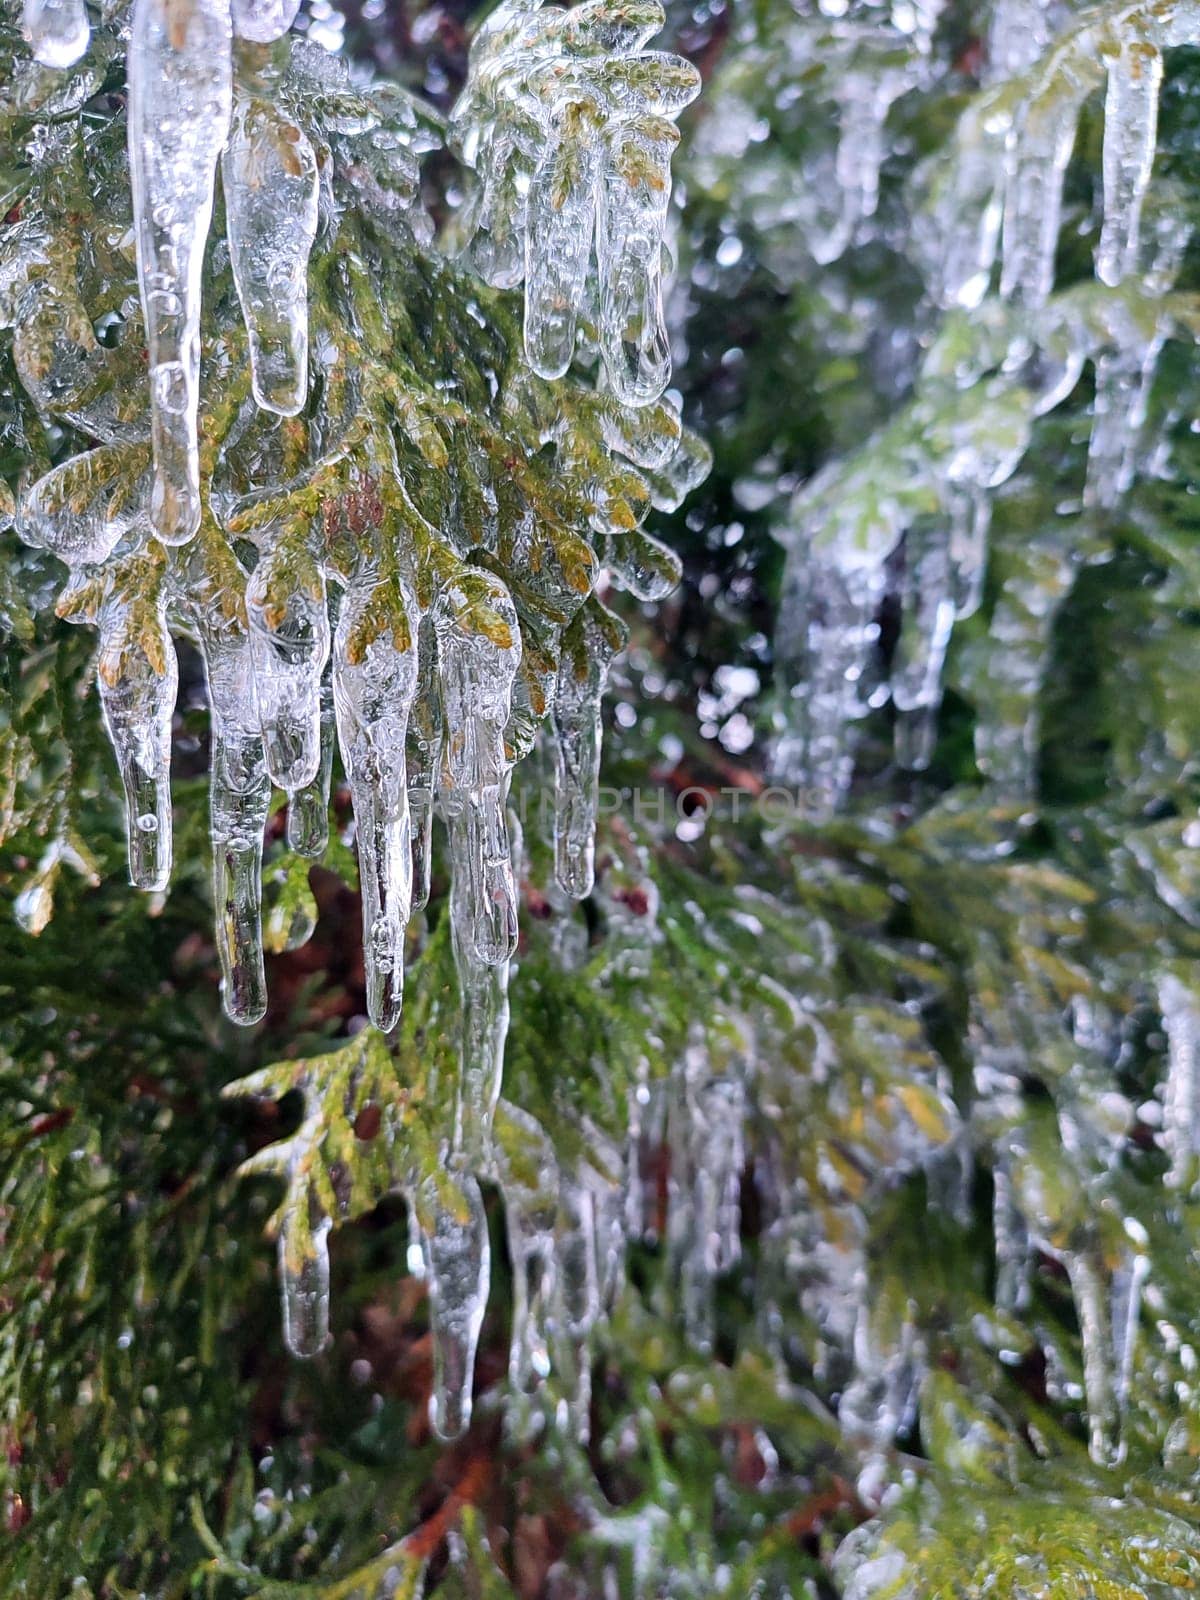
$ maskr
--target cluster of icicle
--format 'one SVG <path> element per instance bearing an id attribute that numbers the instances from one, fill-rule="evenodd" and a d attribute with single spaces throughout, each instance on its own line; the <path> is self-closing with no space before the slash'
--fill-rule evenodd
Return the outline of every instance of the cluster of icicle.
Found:
<path id="1" fill-rule="evenodd" d="M 164 890 L 172 867 L 171 730 L 179 678 L 172 629 L 196 639 L 203 657 L 211 716 L 210 802 L 216 935 L 227 1015 L 250 1025 L 266 1012 L 261 903 L 263 838 L 274 786 L 288 797 L 288 845 L 316 858 L 326 846 L 334 735 L 350 786 L 360 871 L 368 1018 L 385 1033 L 400 1020 L 408 922 L 429 897 L 434 813 L 448 832 L 450 930 L 461 995 L 459 1116 L 446 1150 L 456 1201 L 437 1191 L 418 1209 L 439 1325 L 469 1328 L 487 1290 L 475 1171 L 492 1174 L 491 1128 L 503 1070 L 509 965 L 517 941 L 518 879 L 507 800 L 512 768 L 548 724 L 554 750 L 556 891 L 577 900 L 592 890 L 603 685 L 623 633 L 593 595 L 601 568 L 640 598 L 660 597 L 678 581 L 679 562 L 639 526 L 652 505 L 674 509 L 707 471 L 707 455 L 663 392 L 670 376 L 661 305 L 672 114 L 696 92 L 688 64 L 640 50 L 664 16 L 658 5 L 591 0 L 568 13 L 510 0 L 489 19 L 454 126 L 473 149 L 472 119 L 487 104 L 483 214 L 521 239 L 529 365 L 561 376 L 574 356 L 580 285 L 555 278 L 584 215 L 596 232 L 605 384 L 550 387 L 517 359 L 433 379 L 430 393 L 386 367 L 390 320 L 417 341 L 379 260 L 380 287 L 352 250 L 332 259 L 344 322 L 309 301 L 310 255 L 338 230 L 343 180 L 394 258 L 429 238 L 417 201 L 417 153 L 432 146 L 403 96 L 357 99 L 344 66 L 285 38 L 297 10 L 284 0 L 133 0 L 127 61 L 129 169 L 149 386 L 122 381 L 140 364 L 136 336 L 100 346 L 84 309 L 86 292 L 53 272 L 64 251 L 34 205 L 0 242 L 0 316 L 13 329 L 17 371 L 37 410 L 101 442 L 25 487 L 16 515 L 22 538 L 63 558 L 71 572 L 59 615 L 98 625 L 100 702 L 125 789 L 131 880 L 144 890 Z M 324 1342 L 328 1230 L 339 1207 L 304 1187 L 304 1227 L 281 1229 L 287 1340 L 305 1355 Z M 572 201 L 570 229 L 544 183 L 519 219 L 499 191 L 523 181 L 534 134 L 556 173 L 585 158 L 596 183 Z M 30 2 L 24 25 L 38 60 L 63 68 L 88 47 L 85 9 Z M 199 426 L 203 265 L 226 248 L 244 330 L 227 326 L 227 307 L 202 307 L 216 354 L 205 380 L 207 414 L 226 408 L 212 441 Z M 271 1158 L 287 1174 L 307 1173 L 332 1126 L 320 1095 L 336 1073 L 316 1062 L 303 1136 Z M 447 1361 L 438 1426 L 455 1433 L 469 1404 L 470 1363 Z M 487 323 L 471 292 L 428 256 L 426 266 L 459 299 L 468 338 Z M 224 246 L 209 239 L 219 174 L 226 226 Z M 99 260 L 121 273 L 123 241 L 103 236 Z M 312 101 L 333 108 L 319 130 L 299 120 Z M 398 457 L 404 448 L 423 464 L 410 490 Z M 533 463 L 502 429 L 533 434 Z M 244 386 L 230 359 L 242 350 L 250 369 Z M 431 327 L 443 360 L 458 346 Z M 546 69 L 534 102 L 530 62 Z M 553 363 L 546 319 L 560 329 Z M 119 328 L 138 326 L 128 301 Z"/>
<path id="2" fill-rule="evenodd" d="M 670 354 L 662 301 L 666 225 L 671 191 L 671 157 L 680 136 L 673 120 L 699 93 L 700 73 L 683 57 L 643 49 L 665 20 L 658 0 L 638 0 L 542 9 L 542 0 L 505 0 L 481 26 L 471 46 L 468 81 L 451 117 L 451 142 L 480 179 L 465 224 L 472 263 L 485 280 L 502 289 L 525 284 L 525 346 L 531 368 L 547 379 L 560 378 L 571 366 L 581 331 L 599 350 L 607 381 L 620 401 L 636 408 L 659 398 L 670 377 Z"/>
<path id="3" fill-rule="evenodd" d="M 1015 1329 L 1030 1325 L 1037 1258 L 1055 1262 L 1067 1281 L 1078 1323 L 1080 1362 L 1078 1367 L 1044 1324 L 1038 1327 L 1048 1397 L 1057 1406 L 1083 1405 L 1089 1455 L 1102 1468 L 1119 1468 L 1126 1457 L 1128 1414 L 1134 1403 L 1136 1362 L 1147 1363 L 1147 1343 L 1163 1358 L 1176 1355 L 1187 1336 L 1152 1275 L 1151 1231 L 1123 1205 L 1096 1202 L 1120 1191 L 1120 1171 L 1135 1123 L 1150 1124 L 1169 1163 L 1164 1182 L 1174 1204 L 1194 1202 L 1200 1166 L 1200 995 L 1185 963 L 1163 971 L 1154 996 L 1166 1036 L 1167 1071 L 1158 1098 L 1137 1107 L 1119 1090 L 1115 1064 L 1127 1038 L 1122 1017 L 1099 999 L 1080 994 L 1064 1013 L 1058 996 L 1037 993 L 1036 977 L 1015 1007 L 972 1000 L 969 1040 L 974 1066 L 970 1137 L 990 1151 L 996 1272 L 995 1312 L 976 1315 L 973 1329 L 984 1347 L 1003 1361 Z M 888 1476 L 884 1457 L 900 1431 L 938 1405 L 938 1378 L 908 1309 L 862 1295 L 867 1263 L 843 1230 L 836 1244 L 808 1245 L 807 1269 L 819 1260 L 824 1298 L 818 1299 L 832 1348 L 850 1353 L 851 1375 L 839 1405 L 839 1421 L 864 1452 L 858 1487 L 867 1503 L 876 1503 Z M 888 1542 L 886 1525 L 877 1524 L 839 1549 L 834 1569 L 856 1600 L 916 1600 L 924 1593 L 919 1568 Z M 971 1158 L 957 1138 L 924 1158 L 931 1201 L 966 1223 L 971 1213 Z M 1001 1436 L 986 1413 L 958 1412 L 951 1401 L 946 1416 L 964 1460 L 985 1461 Z M 1031 1109 L 1026 1080 L 1032 1059 L 1053 1089 L 1051 1105 Z M 1168 1463 L 1186 1448 L 1184 1424 L 1176 1421 L 1160 1441 Z M 975 979 L 987 981 L 994 949 L 982 940 Z M 830 1320 L 829 1307 L 849 1309 L 838 1327 Z"/>
<path id="4" fill-rule="evenodd" d="M 330 1337 L 330 1235 L 337 1224 L 371 1209 L 385 1194 L 403 1196 L 409 1211 L 408 1269 L 428 1285 L 434 1373 L 429 1420 L 440 1437 L 455 1439 L 470 1422 L 476 1353 L 490 1290 L 492 1256 L 481 1179 L 495 1185 L 502 1197 L 513 1288 L 507 1426 L 517 1434 L 536 1432 L 551 1414 L 557 1427 L 580 1441 L 589 1437 L 590 1339 L 623 1285 L 626 1244 L 645 1233 L 643 1181 L 638 1158 L 645 1089 L 631 1098 L 632 1137 L 621 1147 L 589 1121 L 577 1154 L 560 1152 L 534 1115 L 499 1094 L 507 1008 L 507 967 L 488 967 L 488 986 L 463 996 L 465 1057 L 455 1097 L 456 1148 L 443 1168 L 397 1086 L 394 1062 L 381 1035 L 366 1029 L 329 1058 L 273 1065 L 226 1087 L 227 1096 L 303 1094 L 307 1114 L 294 1135 L 260 1149 L 242 1169 L 282 1177 L 287 1192 L 275 1220 L 286 1344 L 295 1355 L 309 1358 L 324 1349 Z M 708 1297 L 719 1266 L 734 1258 L 737 1241 L 737 1186 L 741 1165 L 741 1100 L 725 1102 L 704 1083 L 702 1048 L 689 1057 L 688 1083 L 709 1116 L 706 1147 L 689 1145 L 696 1127 L 682 1104 L 670 1114 L 679 1148 L 694 1148 L 691 1179 L 705 1204 L 691 1215 L 693 1233 L 719 1221 L 725 1241 L 719 1261 L 681 1236 L 676 1242 L 689 1273 L 707 1273 Z M 655 891 L 642 851 L 615 863 L 595 886 L 610 961 L 626 973 L 643 961 L 655 939 Z M 578 918 L 561 918 L 563 964 L 578 968 L 589 958 Z M 510 821 L 518 873 L 523 838 L 515 815 Z M 698 1279 L 692 1302 L 703 1305 L 706 1284 Z M 549 894 L 565 905 L 565 891 L 552 883 Z"/>
<path id="5" fill-rule="evenodd" d="M 738 69 L 697 133 L 694 163 L 704 183 L 736 184 L 738 210 L 761 237 L 767 258 L 788 267 L 804 256 L 824 267 L 879 232 L 880 175 L 888 153 L 887 120 L 894 106 L 908 93 L 929 87 L 947 73 L 932 45 L 945 0 L 823 0 L 813 8 L 781 4 L 768 11 L 752 7 L 734 16 Z M 804 177 L 799 183 L 790 162 L 780 159 L 774 138 L 765 138 L 762 105 L 773 104 L 771 124 L 805 143 Z"/>
<path id="6" fill-rule="evenodd" d="M 993 29 L 992 76 L 1021 71 L 982 90 L 964 112 L 951 142 L 914 174 L 911 247 L 926 271 L 931 298 L 952 320 L 917 382 L 917 398 L 903 422 L 848 461 L 834 462 L 797 493 L 783 538 L 790 554 L 776 644 L 792 694 L 777 759 L 779 772 L 808 790 L 817 814 L 835 808 L 848 789 L 853 769 L 853 722 L 890 698 L 897 711 L 898 760 L 918 770 L 929 762 L 942 690 L 942 669 L 954 624 L 976 610 L 982 595 L 991 494 L 1018 469 L 1034 421 L 1070 396 L 1087 360 L 1094 366 L 1096 392 L 1083 505 L 1100 513 L 1118 504 L 1149 452 L 1142 435 L 1157 358 L 1174 325 L 1167 295 L 1188 240 L 1170 194 L 1148 207 L 1164 49 L 1200 39 L 1200 10 L 1186 4 L 1126 6 L 1074 23 L 1039 57 L 1047 26 L 1041 7 L 1001 5 Z M 1103 219 L 1095 254 L 1096 287 L 1052 296 L 1065 174 L 1083 104 L 1104 85 Z M 1032 727 L 995 731 L 980 725 L 980 766 L 1018 789 L 1030 779 Z M 902 630 L 890 671 L 880 662 L 878 617 L 888 596 L 900 604 Z M 1040 665 L 1013 651 L 1013 689 L 1021 703 L 1034 699 Z M 1044 617 L 1040 642 L 1048 640 L 1053 612 Z M 995 354 L 1002 321 L 1008 348 Z M 1065 592 L 1071 552 L 1057 584 Z M 989 296 L 998 262 L 998 302 Z"/>

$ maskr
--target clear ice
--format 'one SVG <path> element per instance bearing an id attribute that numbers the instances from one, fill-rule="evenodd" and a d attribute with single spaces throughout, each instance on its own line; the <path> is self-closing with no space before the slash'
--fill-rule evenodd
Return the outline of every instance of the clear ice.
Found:
<path id="1" fill-rule="evenodd" d="M 23 0 L 23 30 L 37 61 L 52 68 L 62 69 L 72 66 L 86 52 L 90 37 L 90 28 L 84 0 Z"/>
<path id="2" fill-rule="evenodd" d="M 395 1026 L 402 1006 L 405 935 L 411 908 L 412 880 L 412 845 L 405 755 L 408 717 L 417 685 L 415 605 L 399 581 L 385 579 L 356 586 L 344 598 L 334 646 L 333 689 L 339 744 L 353 795 L 361 887 L 368 1012 L 373 1023 L 385 1032 Z M 373 613 L 386 619 L 386 625 L 364 644 L 359 638 Z"/>
<path id="3" fill-rule="evenodd" d="M 128 139 L 139 279 L 148 350 L 154 475 L 150 515 L 155 534 L 167 544 L 184 544 L 196 534 L 201 516 L 198 445 L 201 279 L 213 204 L 217 163 L 228 136 L 232 103 L 232 33 L 228 0 L 134 0 L 128 69 Z"/>
<path id="4" fill-rule="evenodd" d="M 318 179 L 316 155 L 305 131 L 270 102 L 240 92 L 235 96 L 229 137 L 221 158 L 228 236 L 235 281 L 249 335 L 254 397 L 261 409 L 290 417 L 302 411 L 308 392 L 308 332 L 307 299 L 308 262 L 317 227 Z"/>

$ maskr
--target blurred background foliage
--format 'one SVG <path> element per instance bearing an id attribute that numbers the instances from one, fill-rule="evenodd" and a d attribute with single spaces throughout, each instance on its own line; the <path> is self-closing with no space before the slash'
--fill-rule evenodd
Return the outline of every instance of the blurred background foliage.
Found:
<path id="1" fill-rule="evenodd" d="M 996 498 L 984 605 L 953 636 L 933 764 L 917 774 L 894 762 L 889 705 L 863 722 L 848 809 L 822 825 L 730 800 L 762 795 L 782 717 L 772 641 L 791 492 L 825 462 L 869 443 L 908 397 L 939 323 L 906 251 L 912 167 L 943 142 L 986 65 L 986 19 L 960 7 L 942 17 L 932 53 L 943 68 L 892 107 L 877 219 L 868 236 L 820 265 L 778 199 L 801 195 L 831 136 L 818 82 L 795 83 L 789 0 L 671 5 L 668 41 L 702 67 L 707 92 L 686 116 L 677 172 L 676 386 L 716 455 L 709 482 L 655 529 L 684 559 L 684 584 L 665 603 L 622 609 L 633 635 L 607 698 L 605 784 L 627 798 L 603 824 L 596 895 L 577 909 L 550 894 L 530 776 L 526 891 L 504 1094 L 564 1141 L 625 1144 L 631 1106 L 644 1105 L 625 1286 L 593 1340 L 588 1438 L 568 1425 L 559 1376 L 517 1398 L 506 1380 L 512 1303 L 500 1204 L 488 1194 L 496 1268 L 478 1366 L 476 1420 L 456 1446 L 430 1436 L 431 1342 L 403 1204 L 387 1202 L 334 1237 L 333 1347 L 306 1365 L 284 1355 L 267 1222 L 279 1184 L 234 1178 L 240 1161 L 298 1125 L 300 1101 L 222 1100 L 231 1079 L 335 1048 L 364 1026 L 363 974 L 352 849 L 339 839 L 310 874 L 285 852 L 281 808 L 269 833 L 269 1014 L 245 1033 L 220 1017 L 203 826 L 206 729 L 195 662 L 184 662 L 177 730 L 177 874 L 166 897 L 127 889 L 119 796 L 92 689 L 91 641 L 52 619 L 53 563 L 5 536 L 0 655 L 0 1083 L 0 1397 L 3 1594 L 30 1597 L 364 1600 L 424 1593 L 533 1600 L 1020 1595 L 1168 1598 L 1200 1588 L 1196 1167 L 1163 1140 L 1165 978 L 1188 984 L 1200 951 L 1194 751 L 1200 742 L 1196 391 L 1193 350 L 1169 344 L 1150 401 L 1160 460 L 1112 513 L 1080 508 L 1091 369 L 1065 405 L 1037 422 L 1022 467 Z M 747 1091 L 738 1259 L 700 1278 L 672 1216 L 696 1204 L 677 1127 L 696 1039 Z M 374 0 L 333 11 L 321 0 L 302 19 L 319 39 L 447 107 L 463 81 L 472 4 Z M 1199 219 L 1200 52 L 1170 59 L 1155 168 Z M 439 1047 L 437 998 L 449 980 L 436 893 L 412 971 L 399 1067 L 415 1077 Z M 1058 283 L 1089 277 L 1097 223 L 1098 115 L 1087 109 L 1069 174 Z M 979 730 L 1032 745 L 1032 786 L 1022 793 L 979 770 Z M 1008 1206 L 1025 1218 L 1029 1256 L 1014 1297 L 996 1219 Z M 427 162 L 428 204 L 443 221 L 460 197 L 452 162 Z M 21 428 L 0 396 L 0 466 L 19 476 Z M 1114 1332 L 1131 1272 L 1143 1289 L 1133 1332 Z M 721 141 L 749 107 L 754 136 L 731 158 Z M 1200 284 L 1191 246 L 1176 291 Z"/>

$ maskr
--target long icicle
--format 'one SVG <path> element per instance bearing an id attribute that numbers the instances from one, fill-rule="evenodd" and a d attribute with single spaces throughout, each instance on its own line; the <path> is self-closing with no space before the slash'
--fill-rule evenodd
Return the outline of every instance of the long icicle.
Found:
<path id="1" fill-rule="evenodd" d="M 117 758 L 125 795 L 130 880 L 144 890 L 163 890 L 168 884 L 172 861 L 172 824 L 170 782 L 171 724 L 178 684 L 177 655 L 161 611 L 152 629 L 131 638 L 127 610 L 114 606 L 102 621 L 98 680 L 104 721 Z"/>
<path id="2" fill-rule="evenodd" d="M 154 530 L 165 543 L 184 544 L 197 532 L 201 514 L 197 430 L 202 266 L 213 206 L 216 165 L 228 135 L 232 102 L 231 20 L 228 0 L 134 0 L 128 71 L 128 140 L 139 279 L 149 355 L 151 423 L 155 470 L 150 516 Z"/>
<path id="3" fill-rule="evenodd" d="M 369 1017 L 380 1030 L 389 1031 L 399 1019 L 403 994 L 405 934 L 411 910 L 412 860 L 406 765 L 407 722 L 417 683 L 417 611 L 411 595 L 397 579 L 353 586 L 344 599 L 333 654 L 333 683 L 339 742 L 353 794 L 363 907 L 363 933 Z M 388 624 L 364 645 L 364 635 L 374 616 L 385 616 Z"/>
<path id="4" fill-rule="evenodd" d="M 1123 41 L 1118 55 L 1109 59 L 1103 147 L 1104 207 L 1102 229 L 1096 255 L 1096 274 L 1104 283 L 1114 286 L 1121 282 L 1136 266 L 1142 206 L 1150 178 L 1157 140 L 1158 105 L 1163 73 L 1162 53 L 1149 42 L 1133 37 Z"/>
<path id="5" fill-rule="evenodd" d="M 239 1025 L 251 1025 L 263 1017 L 267 1004 L 261 921 L 261 873 L 264 830 L 272 795 L 256 708 L 249 643 L 244 634 L 231 630 L 202 632 L 212 724 L 210 811 L 213 858 L 213 890 L 217 945 L 222 971 L 222 998 L 227 1015 Z"/>

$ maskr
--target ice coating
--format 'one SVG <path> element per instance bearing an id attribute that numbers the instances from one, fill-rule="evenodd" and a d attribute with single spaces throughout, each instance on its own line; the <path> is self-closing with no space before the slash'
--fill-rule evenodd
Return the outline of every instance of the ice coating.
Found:
<path id="1" fill-rule="evenodd" d="M 256 43 L 270 43 L 286 34 L 294 22 L 299 10 L 299 0 L 234 0 L 232 7 L 233 28 L 237 37 Z"/>
<path id="2" fill-rule="evenodd" d="M 525 347 L 530 366 L 544 377 L 561 376 L 574 360 L 579 317 L 597 322 L 606 381 L 626 404 L 637 407 L 655 401 L 669 382 L 670 356 L 662 305 L 663 252 L 670 193 L 670 157 L 679 136 L 673 121 L 699 91 L 699 73 L 684 58 L 643 49 L 665 18 L 655 1 L 611 8 L 583 3 L 566 12 L 531 3 L 499 7 L 478 31 L 471 49 L 468 80 L 451 118 L 451 140 L 480 181 L 467 227 L 472 260 L 483 276 L 498 287 L 525 281 Z M 588 273 L 594 259 L 597 304 Z"/>
<path id="3" fill-rule="evenodd" d="M 52 68 L 63 69 L 73 65 L 87 50 L 90 37 L 90 29 L 84 0 L 24 0 L 22 21 L 23 31 L 37 61 Z"/>
<path id="4" fill-rule="evenodd" d="M 130 44 L 128 136 L 139 278 L 148 349 L 154 476 L 150 518 L 155 532 L 165 543 L 181 544 L 195 536 L 201 517 L 197 427 L 199 391 L 201 275 L 213 204 L 217 161 L 228 137 L 232 104 L 231 22 L 227 0 L 135 0 Z"/>
<path id="5" fill-rule="evenodd" d="M 103 445 L 56 466 L 33 484 L 19 507 L 23 535 L 28 542 L 46 547 L 72 568 L 102 563 L 122 540 L 146 519 L 148 480 L 143 476 L 134 476 L 127 451 Z"/>

